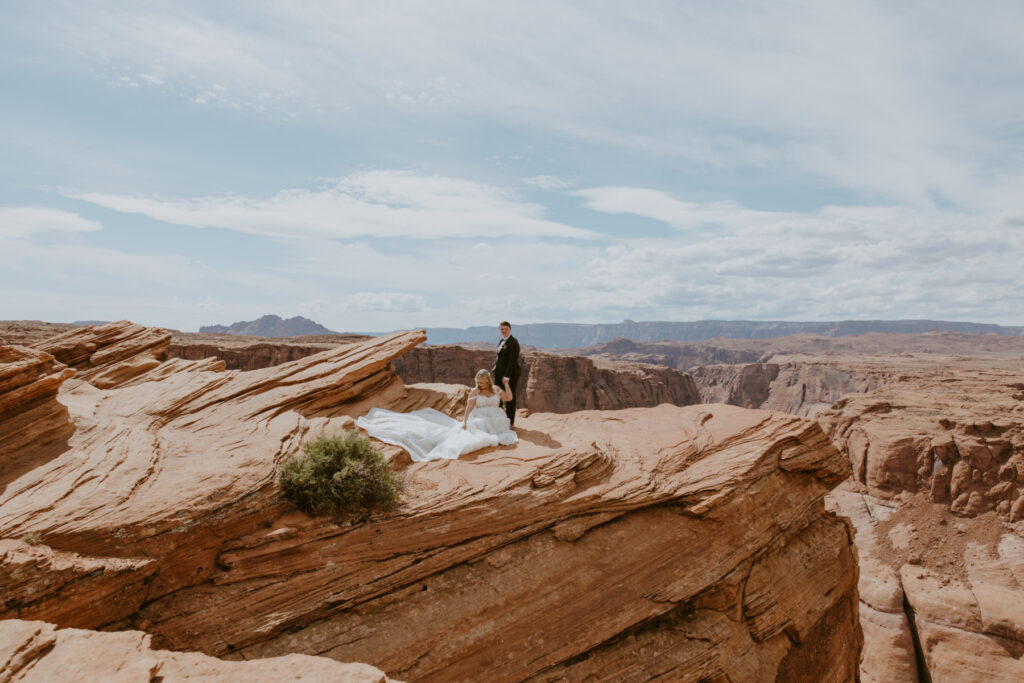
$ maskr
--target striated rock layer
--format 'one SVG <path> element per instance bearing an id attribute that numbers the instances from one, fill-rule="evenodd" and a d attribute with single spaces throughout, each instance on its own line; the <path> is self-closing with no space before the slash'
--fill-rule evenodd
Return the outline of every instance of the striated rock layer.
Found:
<path id="1" fill-rule="evenodd" d="M 155 368 L 168 358 L 167 351 L 171 338 L 171 332 L 158 328 L 149 328 L 126 321 L 118 321 L 105 324 L 80 327 L 36 343 L 32 346 L 53 355 L 58 361 L 75 369 L 79 379 L 85 380 L 102 389 L 111 388 L 129 381 Z"/>
<path id="2" fill-rule="evenodd" d="M 174 340 L 167 351 L 170 356 L 187 360 L 200 360 L 208 358 L 215 358 L 225 363 L 226 370 L 253 370 L 266 368 L 297 360 L 334 348 L 337 344 L 312 344 L 257 342 L 245 344 L 231 344 L 218 341 L 202 342 L 186 342 Z"/>
<path id="3" fill-rule="evenodd" d="M 13 479 L 66 449 L 68 439 L 74 429 L 65 406 L 57 402 L 57 393 L 62 383 L 75 372 L 44 352 L 20 346 L 0 346 L 0 491 Z"/>
<path id="4" fill-rule="evenodd" d="M 0 620 L 0 680 L 30 683 L 51 683 L 59 681 L 102 681 L 110 683 L 148 683 L 152 681 L 176 681 L 188 679 L 229 683 L 242 680 L 252 683 L 276 683 L 283 680 L 298 679 L 344 683 L 387 683 L 391 680 L 378 669 L 364 664 L 344 664 L 327 659 L 295 654 L 252 662 L 230 662 L 200 654 L 153 650 L 149 635 L 136 631 L 106 633 L 76 629 L 55 629 L 52 624 L 36 621 Z"/>
<path id="5" fill-rule="evenodd" d="M 855 524 L 861 569 L 860 616 L 866 644 L 861 677 L 866 681 L 939 681 L 1020 680 L 1024 675 L 1024 513 L 1024 370 L 1019 359 L 920 356 L 862 359 L 861 365 L 886 365 L 889 371 L 882 385 L 861 395 L 848 395 L 817 416 L 819 422 L 853 464 L 854 478 L 829 497 L 830 506 Z"/>
<path id="6" fill-rule="evenodd" d="M 533 412 L 569 413 L 581 410 L 615 410 L 633 407 L 651 407 L 664 403 L 682 406 L 700 403 L 697 387 L 690 376 L 668 368 L 625 362 L 610 363 L 531 350 L 521 355 L 522 374 L 518 386 L 517 406 Z M 396 360 L 396 369 L 407 383 L 431 382 L 473 385 L 476 372 L 482 369 L 490 369 L 494 363 L 494 351 L 471 349 L 453 345 L 421 347 Z"/>
<path id="7" fill-rule="evenodd" d="M 1024 519 L 1024 368 L 1018 360 L 949 358 L 944 363 L 903 361 L 898 374 L 881 387 L 864 395 L 847 396 L 817 418 L 852 464 L 855 479 L 874 495 L 889 499 L 899 492 L 927 492 L 933 502 L 946 504 L 954 513 L 971 516 L 994 510 L 1011 522 Z"/>
<path id="8" fill-rule="evenodd" d="M 1024 573 L 1024 538 L 988 515 L 966 520 L 951 519 L 947 510 L 919 495 L 900 505 L 843 487 L 829 495 L 829 507 L 853 520 L 860 563 L 860 622 L 866 639 L 860 677 L 866 682 L 913 681 L 1016 681 L 1024 679 Z"/>
<path id="9" fill-rule="evenodd" d="M 870 361 L 849 357 L 813 357 L 791 357 L 774 362 L 733 365 L 716 365 L 697 368 L 690 371 L 698 388 L 702 403 L 724 403 L 750 408 L 770 409 L 812 418 L 844 396 L 873 390 L 893 379 L 899 373 L 889 361 Z"/>
<path id="10" fill-rule="evenodd" d="M 484 450 L 461 460 L 407 465 L 403 505 L 394 513 L 351 522 L 307 518 L 283 501 L 275 481 L 277 465 L 313 436 L 341 433 L 373 405 L 402 410 L 428 405 L 456 411 L 466 388 L 403 385 L 390 362 L 424 340 L 422 332 L 397 333 L 252 373 L 224 371 L 222 364 L 171 359 L 107 388 L 76 378 L 65 380 L 59 395 L 76 427 L 64 453 L 10 482 L 0 502 L 0 572 L 6 592 L 0 617 L 41 620 L 64 627 L 144 630 L 158 647 L 245 659 L 300 653 L 369 663 L 406 680 L 577 680 L 593 675 L 617 680 L 706 679 L 852 680 L 860 657 L 856 563 L 849 524 L 823 509 L 823 496 L 850 472 L 817 423 L 795 417 L 723 406 L 674 407 L 524 417 L 518 446 Z M 106 386 L 110 373 L 92 376 Z"/>

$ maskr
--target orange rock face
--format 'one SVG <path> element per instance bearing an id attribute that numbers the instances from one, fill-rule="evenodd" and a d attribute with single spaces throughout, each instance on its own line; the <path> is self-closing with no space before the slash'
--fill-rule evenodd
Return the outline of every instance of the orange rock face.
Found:
<path id="1" fill-rule="evenodd" d="M 371 407 L 457 409 L 466 388 L 403 385 L 391 362 L 424 340 L 423 331 L 394 334 L 253 372 L 223 371 L 223 363 L 172 359 L 148 368 L 121 353 L 131 340 L 137 356 L 150 357 L 156 333 L 132 333 L 90 351 L 84 338 L 63 339 L 49 348 L 100 372 L 64 381 L 58 396 L 76 426 L 64 452 L 12 480 L 0 497 L 0 570 L 6 591 L 0 617 L 35 619 L 65 627 L 143 630 L 160 646 L 241 660 L 308 653 L 367 663 L 404 680 L 576 680 L 592 675 L 619 680 L 710 679 L 852 680 L 860 657 L 856 561 L 847 522 L 824 510 L 823 496 L 849 473 L 849 467 L 816 423 L 796 417 L 720 405 L 532 414 L 519 425 L 519 445 L 486 450 L 451 461 L 407 465 L 403 503 L 396 512 L 351 522 L 307 518 L 283 501 L 276 483 L 276 467 L 310 438 L 342 432 Z M 130 632 L 87 635 L 134 638 L 118 646 L 128 659 L 153 658 L 142 635 Z M 120 344 L 107 363 L 94 363 L 96 352 Z M 18 633 L 41 627 L 14 620 Z"/>
<path id="2" fill-rule="evenodd" d="M 344 683 L 387 683 L 391 680 L 378 669 L 364 664 L 344 664 L 329 659 L 295 654 L 252 662 L 230 662 L 199 654 L 155 650 L 151 648 L 149 635 L 136 631 L 109 633 L 71 629 L 56 630 L 53 625 L 39 621 L 0 620 L 0 673 L 4 680 L 46 683 L 61 681 L 96 681 L 133 683 L 155 681 L 176 681 L 188 679 L 229 683 L 242 680 L 254 683 L 276 683 L 283 680 L 298 679 Z"/>
<path id="3" fill-rule="evenodd" d="M 716 365 L 691 369 L 703 403 L 719 402 L 743 407 L 777 410 L 797 415 L 811 417 L 828 408 L 837 400 L 849 394 L 868 392 L 887 382 L 893 371 L 889 365 L 865 363 L 858 359 L 846 358 L 805 357 L 779 360 L 775 362 L 734 365 Z"/>
<path id="4" fill-rule="evenodd" d="M 934 502 L 946 504 L 956 514 L 974 516 L 994 509 L 1009 522 L 1024 519 L 1024 372 L 1018 360 L 950 359 L 945 363 L 903 361 L 899 375 L 873 392 L 840 400 L 817 418 L 853 464 L 854 478 L 875 495 L 890 498 L 901 491 L 927 491 Z"/>
<path id="5" fill-rule="evenodd" d="M 700 403 L 700 397 L 693 380 L 689 375 L 667 368 L 638 363 L 593 361 L 589 359 L 530 350 L 521 355 L 522 374 L 518 388 L 520 396 L 516 405 L 532 412 L 568 413 L 583 410 L 615 410 L 634 407 L 651 407 L 664 403 L 682 406 Z M 477 370 L 492 368 L 494 361 L 494 352 L 490 350 L 474 350 L 455 345 L 418 347 L 396 361 L 396 369 L 407 383 L 433 382 L 472 385 Z"/>
<path id="6" fill-rule="evenodd" d="M 1020 608 L 1024 594 L 1024 539 L 1009 526 L 998 522 L 994 513 L 960 521 L 921 494 L 903 505 L 869 496 L 845 486 L 829 495 L 829 508 L 850 518 L 854 525 L 860 565 L 860 621 L 866 641 L 860 674 L 863 681 L 1015 681 L 1024 678 L 1024 664 L 1019 656 L 1024 647 L 1024 612 Z"/>
<path id="7" fill-rule="evenodd" d="M 75 373 L 47 353 L 19 346 L 0 346 L 0 491 L 12 480 L 65 450 L 73 428 L 67 408 L 57 401 L 57 393 L 62 383 Z"/>
<path id="8" fill-rule="evenodd" d="M 79 378 L 87 381 L 99 388 L 113 388 L 155 368 L 168 357 L 167 351 L 171 338 L 170 332 L 157 328 L 148 328 L 126 321 L 119 321 L 102 325 L 80 327 L 36 343 L 33 347 L 51 354 L 59 361 L 77 370 Z"/>

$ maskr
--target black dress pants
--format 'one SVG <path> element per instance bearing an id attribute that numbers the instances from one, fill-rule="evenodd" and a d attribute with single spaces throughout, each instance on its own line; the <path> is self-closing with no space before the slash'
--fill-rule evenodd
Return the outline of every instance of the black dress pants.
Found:
<path id="1" fill-rule="evenodd" d="M 516 404 L 518 396 L 517 390 L 518 382 L 520 377 L 521 371 L 517 369 L 512 374 L 509 379 L 509 386 L 513 395 L 512 401 L 501 401 L 510 424 L 514 425 L 515 418 Z M 501 377 L 495 379 L 500 383 L 502 390 L 504 386 Z"/>

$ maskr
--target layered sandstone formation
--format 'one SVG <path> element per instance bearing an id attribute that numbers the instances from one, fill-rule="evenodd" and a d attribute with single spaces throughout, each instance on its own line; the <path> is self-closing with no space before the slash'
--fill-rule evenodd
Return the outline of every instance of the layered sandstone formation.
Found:
<path id="1" fill-rule="evenodd" d="M 581 410 L 615 410 L 632 407 L 650 407 L 665 403 L 682 406 L 700 403 L 698 391 L 691 376 L 666 368 L 626 362 L 608 363 L 582 358 L 529 350 L 521 355 L 522 376 L 519 380 L 517 406 L 533 412 L 569 413 Z M 396 360 L 396 369 L 407 383 L 432 382 L 473 385 L 475 375 L 479 369 L 490 369 L 494 363 L 494 350 L 472 349 L 453 345 L 420 347 Z"/>
<path id="2" fill-rule="evenodd" d="M 1024 540 L 1018 531 L 984 518 L 954 519 L 924 496 L 909 498 L 900 505 L 845 487 L 830 494 L 829 508 L 851 519 L 856 529 L 856 541 L 860 564 L 860 620 L 866 642 L 860 675 L 865 682 L 915 681 L 1016 681 L 1024 679 Z"/>
<path id="3" fill-rule="evenodd" d="M 149 635 L 134 630 L 110 633 L 73 629 L 57 629 L 51 624 L 36 621 L 0 620 L 0 680 L 30 683 L 49 683 L 69 681 L 102 681 L 112 683 L 144 683 L 193 679 L 214 683 L 231 683 L 242 680 L 252 683 L 276 683 L 283 680 L 298 679 L 344 683 L 386 683 L 391 680 L 378 669 L 364 664 L 344 664 L 328 659 L 295 654 L 252 662 L 230 662 L 200 654 L 155 650 L 151 647 Z"/>
<path id="4" fill-rule="evenodd" d="M 867 392 L 888 381 L 895 372 L 889 362 L 866 362 L 854 357 L 813 357 L 788 357 L 777 362 L 758 363 L 738 365 L 718 365 L 696 368 L 690 371 L 698 390 L 702 403 L 725 403 L 743 407 L 776 410 L 792 414 L 811 417 L 828 408 L 837 400 L 849 394 Z"/>
<path id="5" fill-rule="evenodd" d="M 1022 496 L 1024 464 L 1024 368 L 1018 359 L 920 356 L 884 359 L 891 373 L 880 387 L 864 394 L 846 396 L 817 418 L 853 465 L 854 478 L 829 498 L 833 509 L 854 521 L 861 571 L 861 619 L 865 640 L 863 680 L 1008 681 L 1024 678 L 1024 529 Z"/>
<path id="6" fill-rule="evenodd" d="M 0 491 L 14 478 L 66 450 L 68 439 L 73 431 L 67 408 L 57 401 L 57 393 L 62 383 L 75 373 L 46 352 L 19 346 L 0 346 Z"/>
<path id="7" fill-rule="evenodd" d="M 850 470 L 816 423 L 795 417 L 718 405 L 532 415 L 523 419 L 518 446 L 490 449 L 450 462 L 405 464 L 405 501 L 395 513 L 350 521 L 307 518 L 285 503 L 276 484 L 276 466 L 312 437 L 342 432 L 371 407 L 458 409 L 465 387 L 404 386 L 391 362 L 424 340 L 424 333 L 411 331 L 337 348 L 261 371 L 224 371 L 222 363 L 171 359 L 130 375 L 123 370 L 149 365 L 112 352 L 113 365 L 93 364 L 97 352 L 133 338 L 141 358 L 152 358 L 152 333 L 127 335 L 110 344 L 68 339 L 49 346 L 90 375 L 65 379 L 58 396 L 76 426 L 65 452 L 11 481 L 0 499 L 0 571 L 6 591 L 0 617 L 45 621 L 63 627 L 143 630 L 157 646 L 243 660 L 299 653 L 368 663 L 405 680 L 560 680 L 564 678 L 851 680 L 860 657 L 856 563 L 847 522 L 825 511 L 821 500 Z M 128 633 L 141 657 L 152 657 L 142 635 Z"/>
<path id="8" fill-rule="evenodd" d="M 940 363 L 933 360 L 903 359 L 897 375 L 873 392 L 845 397 L 819 416 L 819 422 L 852 462 L 855 480 L 876 496 L 890 498 L 900 492 L 926 491 L 933 502 L 947 505 L 954 513 L 972 516 L 994 510 L 1011 522 L 1024 519 L 1024 368 L 1019 360 L 949 358 Z"/>
<path id="9" fill-rule="evenodd" d="M 170 344 L 171 332 L 158 328 L 149 328 L 126 321 L 119 321 L 100 325 L 79 327 L 34 344 L 34 348 L 47 352 L 60 362 L 77 370 L 77 377 L 99 388 L 111 388 L 129 381 L 155 368 L 168 358 L 167 350 Z"/>
<path id="10" fill-rule="evenodd" d="M 228 370 L 254 370 L 266 368 L 301 359 L 327 350 L 339 345 L 331 343 L 279 343 L 264 341 L 242 343 L 232 340 L 191 341 L 175 338 L 167 351 L 170 356 L 187 360 L 200 360 L 208 358 L 215 358 L 223 362 Z"/>
<path id="11" fill-rule="evenodd" d="M 77 329 L 77 325 L 62 323 L 53 323 L 30 320 L 8 320 L 0 322 L 0 345 L 17 345 L 28 346 L 70 330 Z"/>
<path id="12" fill-rule="evenodd" d="M 786 357 L 796 356 L 868 358 L 877 355 L 890 356 L 908 354 L 921 355 L 1024 356 L 1024 337 L 999 334 L 971 334 L 959 332 L 923 331 L 915 334 L 870 332 L 856 335 L 852 330 L 843 336 L 826 336 L 804 333 L 772 338 L 716 338 L 703 341 L 638 341 L 631 339 L 618 339 L 584 348 L 561 350 L 569 355 L 580 355 L 607 361 L 621 360 L 665 365 L 686 371 L 696 367 L 711 365 L 742 365 L 754 363 L 779 362 Z"/>

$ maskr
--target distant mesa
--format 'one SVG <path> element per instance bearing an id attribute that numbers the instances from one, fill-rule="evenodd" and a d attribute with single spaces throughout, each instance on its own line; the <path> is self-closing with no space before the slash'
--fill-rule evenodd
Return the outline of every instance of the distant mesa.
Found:
<path id="1" fill-rule="evenodd" d="M 879 333 L 920 334 L 933 331 L 1018 336 L 1024 336 L 1024 327 L 953 321 L 911 320 L 854 320 L 825 322 L 704 320 L 688 322 L 624 320 L 620 323 L 603 324 L 551 323 L 518 324 L 513 320 L 514 333 L 521 344 L 546 348 L 582 348 L 623 338 L 638 342 L 670 341 L 701 341 L 716 338 L 745 339 L 769 339 L 804 333 L 833 337 Z M 427 328 L 429 344 L 461 344 L 475 342 L 496 342 L 498 338 L 496 325 L 466 328 Z"/>
<path id="2" fill-rule="evenodd" d="M 199 333 L 224 334 L 275 338 L 284 337 L 316 335 L 331 335 L 336 333 L 310 319 L 300 316 L 284 319 L 276 315 L 266 315 L 254 321 L 241 321 L 228 326 L 218 325 L 204 326 L 199 329 Z"/>
<path id="3" fill-rule="evenodd" d="M 83 320 L 79 321 L 75 321 L 70 324 L 81 327 L 90 326 L 95 326 L 107 324 L 112 321 L 90 320 Z"/>

